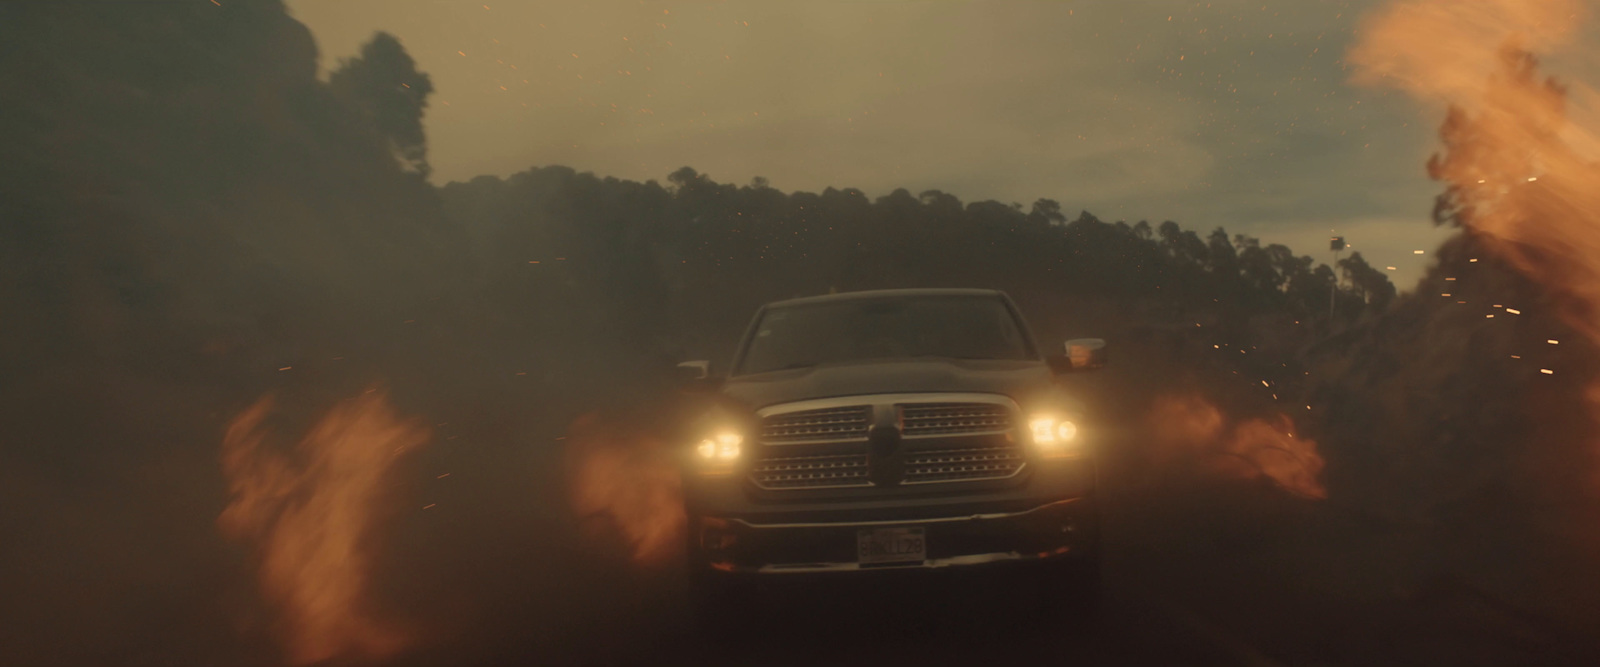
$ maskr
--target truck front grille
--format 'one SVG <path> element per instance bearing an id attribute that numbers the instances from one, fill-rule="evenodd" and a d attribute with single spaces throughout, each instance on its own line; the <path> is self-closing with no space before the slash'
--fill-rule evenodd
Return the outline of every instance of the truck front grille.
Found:
<path id="1" fill-rule="evenodd" d="M 1023 433 L 1018 432 L 1017 406 L 1008 399 L 979 394 L 892 394 L 796 403 L 772 409 L 762 417 L 756 456 L 749 469 L 749 481 L 767 491 L 794 492 L 816 489 L 863 489 L 861 493 L 878 493 L 872 487 L 951 484 L 952 492 L 963 482 L 1003 480 L 1017 476 L 1027 464 Z M 886 440 L 868 444 L 875 423 L 884 428 L 899 428 L 898 442 Z"/>
<path id="2" fill-rule="evenodd" d="M 774 489 L 825 488 L 862 487 L 871 486 L 867 456 L 863 453 L 859 454 L 765 458 L 752 469 L 752 480 L 763 488 Z"/>
<path id="3" fill-rule="evenodd" d="M 831 441 L 865 439 L 870 425 L 871 406 L 866 405 L 810 410 L 770 416 L 763 420 L 761 439 L 767 443 L 782 443 L 812 441 Z"/>
<path id="4" fill-rule="evenodd" d="M 926 451 L 915 452 L 906 460 L 903 484 L 917 484 L 1007 478 L 1017 473 L 1025 463 L 1021 449 L 1014 446 Z"/>
<path id="5" fill-rule="evenodd" d="M 1003 405 L 988 403 L 925 403 L 899 406 L 903 434 L 908 437 L 989 433 L 1003 433 L 1011 428 L 1011 416 L 1009 410 Z"/>

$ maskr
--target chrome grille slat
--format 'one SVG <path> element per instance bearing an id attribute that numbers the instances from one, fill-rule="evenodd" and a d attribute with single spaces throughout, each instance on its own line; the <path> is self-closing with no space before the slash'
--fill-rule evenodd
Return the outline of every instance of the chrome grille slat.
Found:
<path id="1" fill-rule="evenodd" d="M 865 439 L 870 423 L 871 405 L 859 405 L 839 408 L 829 408 L 776 415 L 766 418 L 762 424 L 762 441 L 774 444 L 799 441 L 831 441 Z"/>
<path id="2" fill-rule="evenodd" d="M 999 433 L 1011 429 L 1011 415 L 1004 405 L 964 403 L 926 404 L 902 405 L 900 414 L 903 434 L 909 438 L 924 436 L 944 435 Z"/>
<path id="3" fill-rule="evenodd" d="M 907 459 L 904 472 L 906 484 L 916 484 L 1001 478 L 1010 477 L 1020 470 L 1026 460 L 1018 447 L 987 447 L 976 448 L 926 451 L 915 453 Z"/>
<path id="4" fill-rule="evenodd" d="M 865 453 L 859 454 L 770 458 L 762 459 L 752 470 L 752 479 L 760 486 L 771 489 L 812 488 L 834 488 L 871 486 L 867 457 Z"/>

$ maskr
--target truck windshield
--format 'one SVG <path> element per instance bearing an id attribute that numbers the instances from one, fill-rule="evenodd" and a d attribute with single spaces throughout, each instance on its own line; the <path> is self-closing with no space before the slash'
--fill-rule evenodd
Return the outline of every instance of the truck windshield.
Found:
<path id="1" fill-rule="evenodd" d="M 744 353 L 737 374 L 750 374 L 836 362 L 861 360 L 928 357 L 1019 360 L 1032 358 L 1031 352 L 1012 313 L 1000 299 L 980 296 L 937 296 L 909 298 L 853 299 L 767 309 Z"/>

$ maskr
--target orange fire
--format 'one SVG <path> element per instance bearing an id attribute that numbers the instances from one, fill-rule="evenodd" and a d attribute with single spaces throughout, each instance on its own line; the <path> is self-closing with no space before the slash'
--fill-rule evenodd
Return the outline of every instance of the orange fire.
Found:
<path id="1" fill-rule="evenodd" d="M 427 443 L 431 432 L 418 422 L 401 419 L 388 404 L 384 393 L 373 390 L 339 404 L 310 429 L 291 451 L 271 446 L 272 433 L 265 423 L 275 408 L 271 397 L 263 398 L 232 421 L 226 432 L 222 449 L 222 467 L 229 481 L 230 502 L 218 520 L 225 535 L 254 547 L 260 559 L 259 586 L 264 598 L 274 608 L 286 657 L 293 664 L 312 664 L 336 658 L 373 660 L 393 656 L 410 642 L 403 630 L 373 614 L 368 598 L 375 535 L 387 483 L 398 457 Z"/>
<path id="2" fill-rule="evenodd" d="M 1250 419 L 1227 428 L 1227 419 L 1217 407 L 1197 395 L 1161 396 L 1155 403 L 1150 417 L 1155 438 L 1165 449 L 1159 451 L 1168 459 L 1198 462 L 1202 467 L 1214 473 L 1241 479 L 1265 478 L 1286 491 L 1305 498 L 1324 499 L 1328 496 L 1320 478 L 1324 463 L 1313 440 L 1295 437 L 1293 421 L 1280 414 L 1276 420 Z"/>
<path id="3" fill-rule="evenodd" d="M 1425 102 L 1447 105 L 1453 110 L 1441 134 L 1447 151 L 1430 163 L 1430 174 L 1450 186 L 1450 198 L 1463 224 L 1493 241 L 1497 250 L 1528 276 L 1567 298 L 1562 318 L 1594 340 L 1600 341 L 1600 164 L 1600 97 L 1588 82 L 1546 80 L 1539 75 L 1536 54 L 1582 59 L 1589 54 L 1573 47 L 1589 6 L 1580 0 L 1414 0 L 1395 4 L 1371 17 L 1349 59 L 1356 67 L 1357 83 L 1398 88 Z"/>
<path id="4" fill-rule="evenodd" d="M 667 446 L 659 440 L 627 427 L 607 423 L 593 413 L 579 418 L 569 430 L 568 439 L 573 507 L 581 519 L 605 519 L 628 544 L 635 562 L 647 565 L 658 564 L 681 552 L 686 524 L 680 474 Z"/>

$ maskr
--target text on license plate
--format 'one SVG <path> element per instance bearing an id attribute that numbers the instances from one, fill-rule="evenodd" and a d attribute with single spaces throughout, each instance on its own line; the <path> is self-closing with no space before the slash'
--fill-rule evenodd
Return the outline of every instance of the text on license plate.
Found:
<path id="1" fill-rule="evenodd" d="M 895 528 L 858 529 L 858 562 L 864 564 L 906 562 L 919 562 L 926 559 L 926 544 L 925 529 L 920 527 L 899 527 Z"/>

